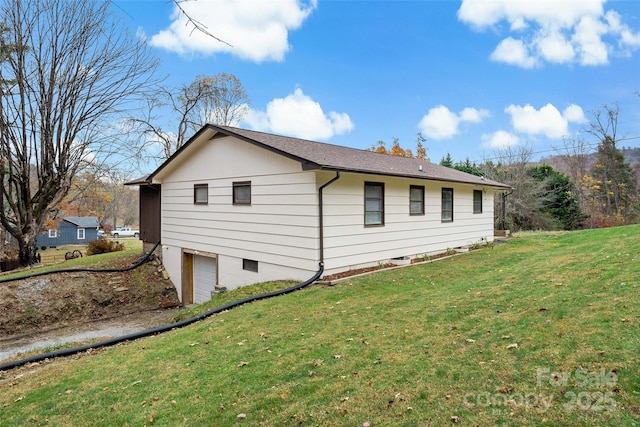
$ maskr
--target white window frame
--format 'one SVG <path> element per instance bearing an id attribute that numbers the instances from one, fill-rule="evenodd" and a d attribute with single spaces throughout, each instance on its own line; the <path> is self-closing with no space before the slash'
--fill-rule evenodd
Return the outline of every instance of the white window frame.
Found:
<path id="1" fill-rule="evenodd" d="M 85 228 L 78 228 L 77 231 L 77 239 L 80 240 L 84 240 L 86 235 Z"/>
<path id="2" fill-rule="evenodd" d="M 57 229 L 49 229 L 48 232 L 48 237 L 51 238 L 58 238 Z"/>

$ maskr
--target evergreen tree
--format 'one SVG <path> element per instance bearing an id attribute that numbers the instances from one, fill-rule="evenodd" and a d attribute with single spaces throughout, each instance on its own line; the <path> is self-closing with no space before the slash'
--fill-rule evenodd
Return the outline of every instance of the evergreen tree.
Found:
<path id="1" fill-rule="evenodd" d="M 637 182 L 635 173 L 630 164 L 626 162 L 622 153 L 616 146 L 615 140 L 607 135 L 598 146 L 596 162 L 591 169 L 591 175 L 597 184 L 592 187 L 594 199 L 602 215 L 613 219 L 613 224 L 627 224 L 636 222 L 638 218 L 638 199 Z"/>
<path id="2" fill-rule="evenodd" d="M 452 159 L 450 153 L 446 153 L 448 154 L 440 160 L 439 165 L 451 168 L 453 168 L 454 164 Z"/>
<path id="3" fill-rule="evenodd" d="M 454 169 L 461 171 L 478 176 L 483 176 L 483 173 L 480 168 L 475 162 L 471 162 L 468 157 L 464 162 L 456 162 L 453 166 Z"/>
<path id="4" fill-rule="evenodd" d="M 542 204 L 539 210 L 541 215 L 549 215 L 558 228 L 566 230 L 574 230 L 582 227 L 587 217 L 582 210 L 578 199 L 576 196 L 576 187 L 566 175 L 554 169 L 548 164 L 531 167 L 529 174 L 536 180 L 543 183 L 541 196 L 542 200 Z"/>

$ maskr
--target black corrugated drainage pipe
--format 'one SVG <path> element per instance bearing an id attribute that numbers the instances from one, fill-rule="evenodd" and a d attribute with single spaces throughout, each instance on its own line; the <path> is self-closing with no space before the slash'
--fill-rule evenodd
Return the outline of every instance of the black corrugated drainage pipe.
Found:
<path id="1" fill-rule="evenodd" d="M 213 309 L 201 314 L 182 321 L 138 332 L 91 344 L 73 348 L 46 353 L 15 361 L 0 364 L 0 371 L 4 371 L 28 364 L 42 361 L 46 359 L 69 356 L 89 350 L 116 345 L 122 342 L 134 340 L 162 333 L 189 325 L 218 313 L 238 307 L 242 305 L 256 301 L 290 293 L 303 288 L 315 282 L 322 274 L 324 270 L 324 264 L 319 262 L 319 269 L 311 278 L 299 284 L 284 289 L 261 294 L 241 299 Z"/>
<path id="2" fill-rule="evenodd" d="M 336 176 L 321 186 L 320 186 L 318 191 L 319 195 L 319 241 L 320 259 L 320 263 L 324 265 L 324 237 L 323 204 L 323 192 L 324 188 L 328 186 L 340 178 L 340 172 L 336 170 Z"/>
<path id="3" fill-rule="evenodd" d="M 53 270 L 29 274 L 24 276 L 8 278 L 0 280 L 0 283 L 4 283 L 36 277 L 48 275 L 56 273 L 77 272 L 124 272 L 132 270 L 147 262 L 160 243 L 159 240 L 150 251 L 136 263 L 124 268 L 107 268 L 103 269 L 87 268 L 73 268 Z"/>

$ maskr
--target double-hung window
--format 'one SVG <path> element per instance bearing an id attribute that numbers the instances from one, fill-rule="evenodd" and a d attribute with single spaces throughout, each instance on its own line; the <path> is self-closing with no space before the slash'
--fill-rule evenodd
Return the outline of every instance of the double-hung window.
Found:
<path id="1" fill-rule="evenodd" d="M 473 213 L 482 213 L 482 200 L 483 192 L 480 190 L 474 190 L 473 193 Z"/>
<path id="2" fill-rule="evenodd" d="M 453 195 L 454 193 L 452 188 L 442 188 L 441 209 L 441 218 L 442 222 L 453 222 L 453 210 L 454 204 Z"/>
<path id="3" fill-rule="evenodd" d="M 364 195 L 365 201 L 364 205 L 365 211 L 365 217 L 364 226 L 380 226 L 384 225 L 384 183 L 365 182 L 364 191 Z"/>
<path id="4" fill-rule="evenodd" d="M 425 205 L 424 201 L 425 195 L 425 190 L 424 186 L 420 186 L 410 185 L 410 215 L 425 215 Z"/>

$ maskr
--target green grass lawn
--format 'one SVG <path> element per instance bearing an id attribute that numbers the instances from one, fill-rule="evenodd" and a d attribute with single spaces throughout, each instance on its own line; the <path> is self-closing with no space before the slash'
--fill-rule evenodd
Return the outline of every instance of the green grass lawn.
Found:
<path id="1" fill-rule="evenodd" d="M 640 225 L 589 231 L 521 234 L 504 244 L 439 261 L 370 275 L 331 286 L 314 286 L 289 295 L 249 304 L 176 331 L 80 356 L 3 373 L 0 382 L 0 425 L 110 425 L 217 426 L 232 425 L 297 426 L 428 425 L 490 425 L 529 426 L 640 425 Z"/>
<path id="2" fill-rule="evenodd" d="M 86 253 L 87 249 L 87 245 L 66 245 L 55 248 L 49 248 L 43 251 L 39 250 L 41 257 L 41 264 L 35 264 L 31 267 L 25 267 L 10 271 L 4 272 L 0 274 L 0 280 L 27 275 L 40 272 L 71 268 L 104 268 L 111 267 L 114 259 L 120 258 L 124 255 L 137 255 L 143 253 L 143 244 L 141 240 L 135 239 L 120 239 L 116 240 L 124 245 L 126 250 L 88 256 Z M 79 250 L 83 256 L 75 259 L 65 260 L 65 253 L 74 251 Z"/>

